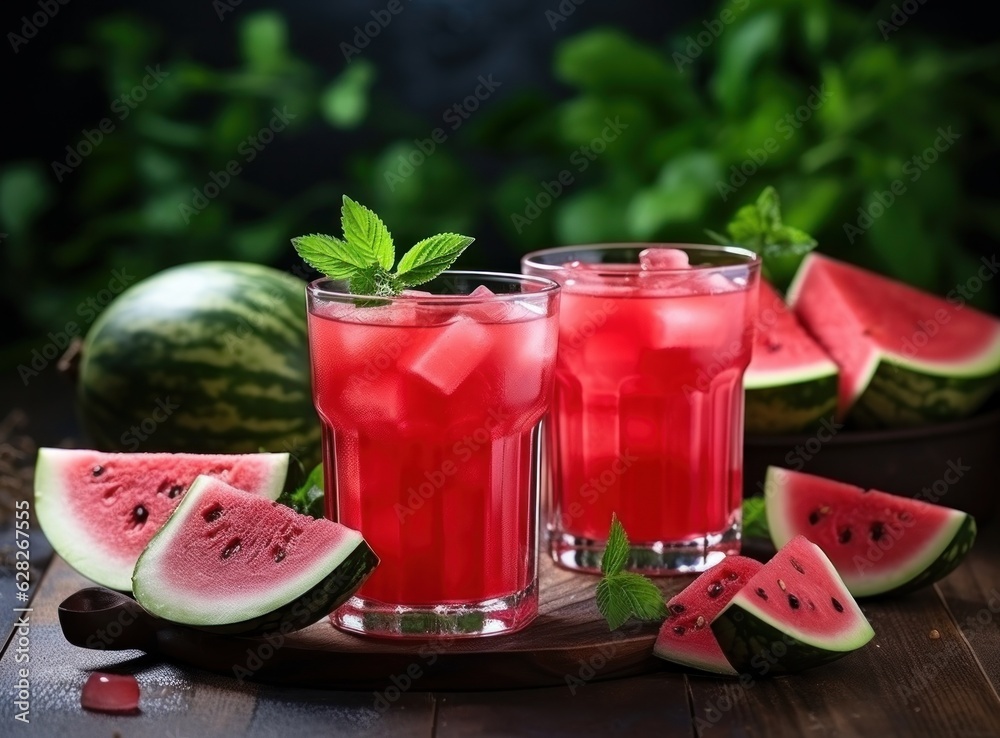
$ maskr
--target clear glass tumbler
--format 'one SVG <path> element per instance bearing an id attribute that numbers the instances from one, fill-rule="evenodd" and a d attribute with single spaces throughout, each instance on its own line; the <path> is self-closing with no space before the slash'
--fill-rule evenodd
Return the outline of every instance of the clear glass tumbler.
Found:
<path id="1" fill-rule="evenodd" d="M 670 244 L 620 244 L 549 249 L 527 255 L 521 264 L 525 273 L 553 278 L 563 286 L 555 396 L 545 444 L 551 484 L 548 525 L 551 554 L 565 568 L 598 571 L 613 512 L 622 522 L 633 544 L 628 568 L 657 575 L 701 571 L 740 549 L 742 483 L 743 375 L 751 356 L 760 262 L 754 253 L 740 248 Z M 638 254 L 650 247 L 672 248 L 676 263 L 666 268 Z"/>
<path id="2" fill-rule="evenodd" d="M 323 279 L 308 285 L 308 321 L 315 404 L 323 426 L 327 516 L 362 532 L 382 563 L 354 597 L 332 615 L 336 625 L 352 632 L 396 637 L 473 636 L 509 632 L 525 626 L 537 613 L 538 479 L 538 426 L 548 409 L 555 365 L 559 287 L 548 279 L 518 275 L 449 271 L 419 290 L 388 298 L 348 295 L 345 284 Z"/>

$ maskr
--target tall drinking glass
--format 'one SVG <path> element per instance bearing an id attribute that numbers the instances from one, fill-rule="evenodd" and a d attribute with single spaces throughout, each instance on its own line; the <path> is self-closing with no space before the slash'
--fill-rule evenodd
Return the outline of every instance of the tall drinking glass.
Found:
<path id="1" fill-rule="evenodd" d="M 750 359 L 757 300 L 759 260 L 752 252 L 737 248 L 669 244 L 668 258 L 657 259 L 658 250 L 639 256 L 654 243 L 556 248 L 529 254 L 522 262 L 523 272 L 552 278 L 563 286 L 554 406 L 546 440 L 551 486 L 548 525 L 551 554 L 564 567 L 592 571 L 598 570 L 613 512 L 622 522 L 632 542 L 629 568 L 655 574 L 702 571 L 740 549 L 741 527 L 743 403 L 742 377 Z"/>
<path id="2" fill-rule="evenodd" d="M 528 276 L 449 271 L 418 291 L 384 299 L 347 294 L 346 284 L 324 279 L 308 286 L 308 321 L 315 404 L 323 426 L 327 516 L 360 531 L 380 558 L 381 564 L 350 601 L 333 614 L 335 624 L 346 630 L 384 636 L 471 636 L 509 632 L 525 626 L 537 613 L 538 425 L 549 407 L 556 351 L 559 287 L 550 280 Z"/>

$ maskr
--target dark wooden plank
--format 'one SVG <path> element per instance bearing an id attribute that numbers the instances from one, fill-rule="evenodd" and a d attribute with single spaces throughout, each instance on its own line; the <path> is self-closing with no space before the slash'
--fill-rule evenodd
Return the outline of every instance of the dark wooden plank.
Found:
<path id="1" fill-rule="evenodd" d="M 356 737 L 390 735 L 425 738 L 431 735 L 434 707 L 431 695 L 405 692 L 383 708 L 372 692 L 340 692 L 269 687 L 168 664 L 135 651 L 108 652 L 75 648 L 66 642 L 57 621 L 57 604 L 82 583 L 58 558 L 41 583 L 32 607 L 27 647 L 15 642 L 0 660 L 0 725 L 12 725 L 19 710 L 12 700 L 22 668 L 27 668 L 30 687 L 30 728 L 33 735 L 101 736 L 120 735 L 154 735 L 175 737 L 252 735 L 277 736 L 296 734 Z M 83 711 L 79 703 L 82 686 L 92 670 L 135 674 L 141 688 L 140 715 L 110 716 Z M 24 653 L 28 661 L 16 661 Z"/>
<path id="2" fill-rule="evenodd" d="M 958 569 L 937 585 L 941 595 L 995 690 L 1000 692 L 1000 535 L 1000 525 L 995 524 L 981 533 L 978 540 L 968 558 Z"/>
<path id="3" fill-rule="evenodd" d="M 603 663 L 597 679 L 606 680 L 660 671 L 662 663 L 651 654 L 659 624 L 632 622 L 612 634 L 595 606 L 594 591 L 598 577 L 560 570 L 547 558 L 541 562 L 541 597 L 539 617 L 527 628 L 512 635 L 473 639 L 446 639 L 433 642 L 363 638 L 338 631 L 326 620 L 287 636 L 273 655 L 250 664 L 247 648 L 273 650 L 262 640 L 228 638 L 184 628 L 171 628 L 160 633 L 157 654 L 179 663 L 231 675 L 237 662 L 251 669 L 255 680 L 289 686 L 358 689 L 391 689 L 397 680 L 416 679 L 418 690 L 500 689 L 563 685 L 565 675 L 577 669 L 579 663 L 595 659 Z M 61 580 L 59 591 L 65 596 L 88 584 L 57 559 L 51 574 Z M 667 594 L 678 591 L 690 578 L 660 579 L 659 584 Z"/>
<path id="4" fill-rule="evenodd" d="M 875 631 L 877 637 L 863 649 L 839 661 L 802 674 L 772 678 L 749 674 L 743 681 L 689 677 L 696 733 L 703 738 L 738 735 L 798 738 L 805 736 L 899 736 L 903 738 L 994 737 L 1000 735 L 1000 702 L 936 591 L 932 587 L 910 596 L 861 604 Z M 939 638 L 931 638 L 931 630 L 937 630 Z"/>
<path id="5" fill-rule="evenodd" d="M 563 687 L 527 690 L 439 694 L 435 738 L 457 738 L 467 736 L 507 738 L 512 735 L 542 738 L 573 738 L 627 736 L 665 736 L 686 738 L 693 733 L 683 674 L 663 673 L 608 682 L 592 682 Z M 579 671 L 572 676 L 579 678 Z"/>

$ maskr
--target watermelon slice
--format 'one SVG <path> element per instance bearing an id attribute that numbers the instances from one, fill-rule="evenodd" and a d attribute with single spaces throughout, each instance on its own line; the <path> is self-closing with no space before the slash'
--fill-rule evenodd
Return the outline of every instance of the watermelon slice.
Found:
<path id="1" fill-rule="evenodd" d="M 746 392 L 746 429 L 748 433 L 765 434 L 794 433 L 810 429 L 818 424 L 822 418 L 833 415 L 837 405 L 838 389 L 838 367 L 801 325 L 775 289 L 765 281 L 760 282 L 760 304 L 752 359 L 745 373 L 744 384 Z"/>
<path id="2" fill-rule="evenodd" d="M 952 571 L 973 546 L 977 527 L 973 517 L 961 511 L 877 491 L 866 491 L 858 487 L 803 473 L 769 467 L 765 484 L 767 521 L 774 546 L 780 546 L 798 535 L 806 536 L 823 550 L 834 564 L 850 591 L 858 597 L 911 591 L 936 581 Z"/>
<path id="3" fill-rule="evenodd" d="M 213 455 L 150 453 L 106 453 L 88 450 L 43 448 L 39 451 L 35 474 L 35 508 L 39 523 L 56 552 L 83 575 L 108 588 L 124 591 L 130 591 L 132 572 L 139 554 L 178 504 L 194 479 L 201 474 L 208 474 L 230 482 L 240 488 L 270 499 L 276 499 L 282 490 L 288 467 L 288 453 L 273 453 L 234 455 Z"/>
<path id="4" fill-rule="evenodd" d="M 662 626 L 654 647 L 654 654 L 668 661 L 719 674 L 736 675 L 719 646 L 709 625 L 734 596 L 763 565 L 754 559 L 738 556 L 730 556 L 700 575 L 681 592 L 667 602 L 670 614 Z"/>
<path id="5" fill-rule="evenodd" d="M 731 600 L 712 623 L 711 627 L 726 658 L 738 673 L 758 676 L 799 671 L 817 666 L 842 657 L 866 644 L 874 635 L 872 628 L 829 560 L 819 548 L 801 535 L 787 543 Z"/>
<path id="6" fill-rule="evenodd" d="M 276 631 L 287 633 L 321 619 L 355 593 L 379 561 L 358 532 L 331 521 L 299 514 L 283 505 L 242 491 L 216 479 L 203 476 L 197 478 L 172 516 L 150 542 L 135 566 L 132 586 L 138 603 L 155 616 L 174 622 L 220 632 L 245 635 Z"/>
<path id="7" fill-rule="evenodd" d="M 971 308 L 957 299 L 946 300 L 860 268 L 812 252 L 804 261 L 788 290 L 788 300 L 808 330 L 819 340 L 840 368 L 838 413 L 866 427 L 912 426 L 960 418 L 975 412 L 1000 383 L 1000 320 Z"/>

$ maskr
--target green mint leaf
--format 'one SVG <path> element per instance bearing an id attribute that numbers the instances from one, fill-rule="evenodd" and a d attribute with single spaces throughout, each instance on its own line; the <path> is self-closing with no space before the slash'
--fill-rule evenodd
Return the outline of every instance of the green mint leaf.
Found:
<path id="1" fill-rule="evenodd" d="M 388 297 L 399 293 L 396 277 L 376 263 L 357 270 L 351 275 L 349 283 L 351 293 L 361 295 L 368 295 L 382 297 Z"/>
<path id="2" fill-rule="evenodd" d="M 654 583 L 645 577 L 635 573 L 621 571 L 612 575 L 607 575 L 598 583 L 596 596 L 598 608 L 607 621 L 610 630 L 615 630 L 632 617 L 642 620 L 664 620 L 668 614 L 662 593 Z"/>
<path id="3" fill-rule="evenodd" d="M 623 570 L 630 554 L 630 543 L 623 526 L 617 516 L 613 513 L 607 542 L 601 564 L 601 572 L 606 576 L 615 574 Z"/>
<path id="4" fill-rule="evenodd" d="M 742 513 L 742 529 L 744 538 L 760 538 L 769 539 L 770 535 L 766 514 L 765 497 L 750 497 L 743 500 Z"/>
<path id="5" fill-rule="evenodd" d="M 323 518 L 325 514 L 323 467 L 321 463 L 315 467 L 301 486 L 293 492 L 283 494 L 278 501 L 300 513 L 316 518 Z"/>
<path id="6" fill-rule="evenodd" d="M 360 255 L 364 255 L 364 265 L 376 263 L 386 270 L 391 269 L 395 259 L 395 252 L 392 238 L 385 224 L 373 211 L 344 195 L 342 209 L 342 224 L 344 239 L 351 248 Z"/>
<path id="7" fill-rule="evenodd" d="M 344 241 L 327 235 L 316 234 L 292 238 L 292 244 L 301 258 L 311 266 L 320 272 L 333 279 L 349 279 L 354 272 L 366 263 L 357 256 Z"/>
<path id="8" fill-rule="evenodd" d="M 475 239 L 453 233 L 443 233 L 420 241 L 404 254 L 399 263 L 395 276 L 397 283 L 403 287 L 413 287 L 431 280 L 450 267 L 458 257 Z"/>
<path id="9" fill-rule="evenodd" d="M 754 203 L 742 206 L 736 212 L 726 229 L 726 237 L 710 230 L 705 233 L 719 242 L 742 246 L 758 253 L 762 259 L 764 276 L 780 290 L 785 289 L 790 282 L 806 254 L 816 246 L 816 241 L 807 233 L 799 229 L 783 224 L 780 208 L 780 199 L 774 187 L 767 186 L 760 194 Z"/>
<path id="10" fill-rule="evenodd" d="M 629 539 L 619 519 L 613 514 L 607 542 L 601 564 L 603 576 L 596 589 L 596 598 L 598 609 L 608 622 L 610 630 L 615 630 L 632 617 L 644 620 L 664 619 L 668 613 L 662 594 L 656 585 L 644 576 L 623 570 L 628 559 L 630 551 Z"/>
<path id="11" fill-rule="evenodd" d="M 596 590 L 596 602 L 601 615 L 607 620 L 610 630 L 615 630 L 625 623 L 632 615 L 628 600 L 621 594 L 612 578 L 605 577 L 598 584 Z"/>

